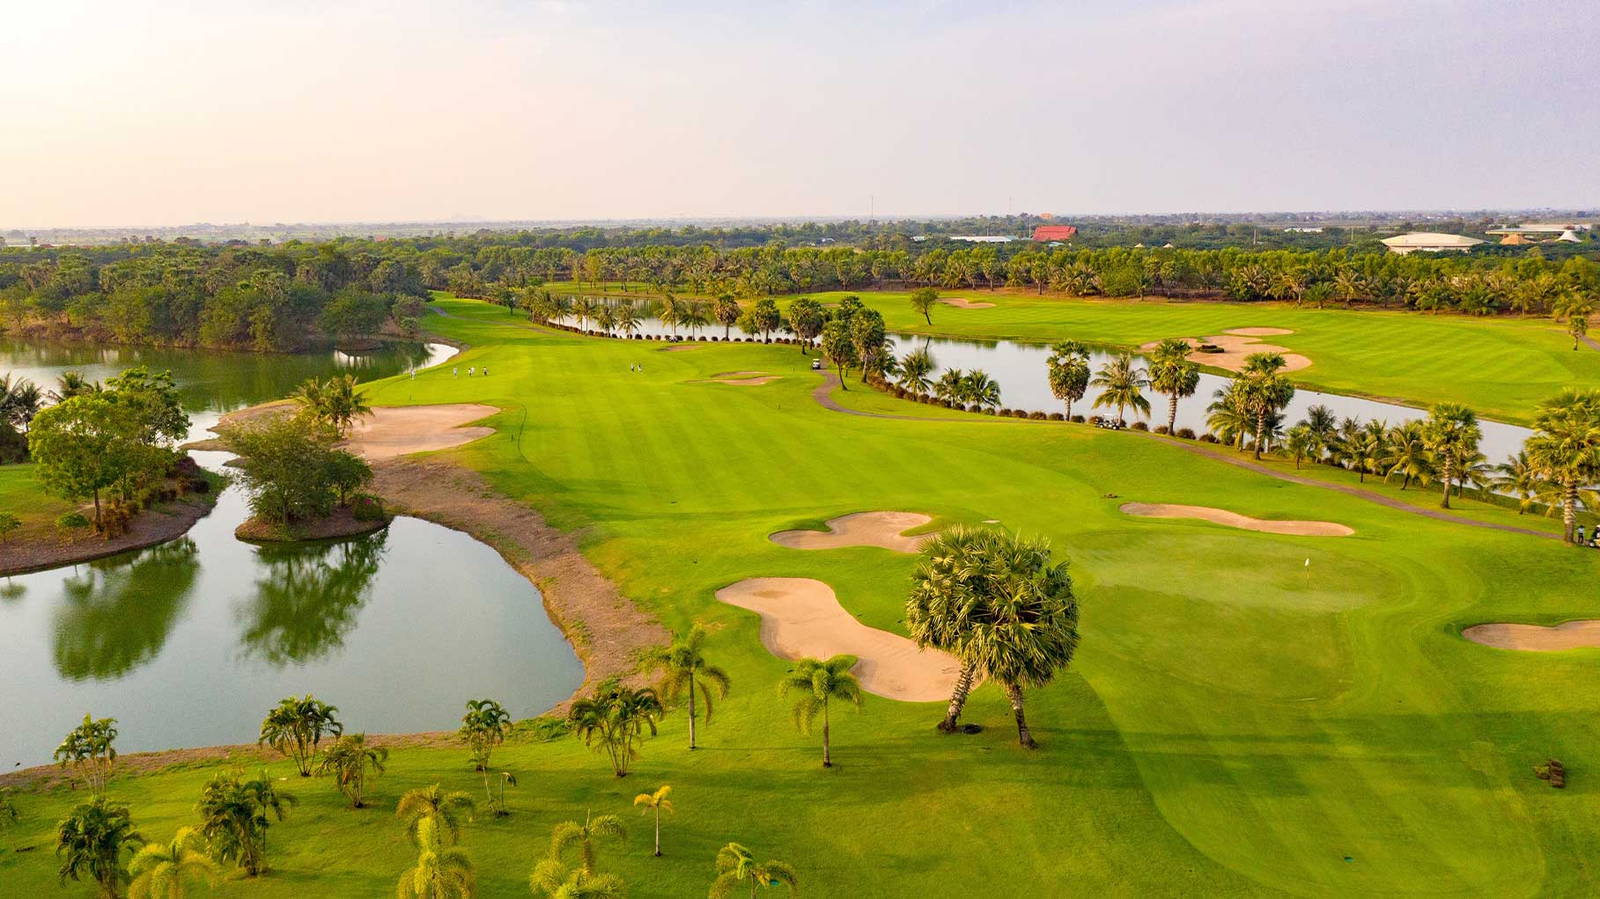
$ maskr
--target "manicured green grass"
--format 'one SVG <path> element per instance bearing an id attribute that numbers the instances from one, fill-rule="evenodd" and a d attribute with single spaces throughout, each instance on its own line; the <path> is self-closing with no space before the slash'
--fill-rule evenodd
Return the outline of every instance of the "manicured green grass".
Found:
<path id="1" fill-rule="evenodd" d="M 1278 327 L 1294 330 L 1292 335 L 1262 338 L 1262 342 L 1305 355 L 1314 365 L 1291 376 L 1304 386 L 1424 406 L 1443 401 L 1464 402 L 1485 417 L 1525 425 L 1539 402 L 1564 388 L 1600 380 L 1600 354 L 1585 346 L 1575 352 L 1563 326 L 1545 318 L 1483 318 L 1398 311 L 1299 308 L 1281 303 L 1178 302 L 1161 300 L 1098 300 L 1036 295 L 1027 290 L 965 291 L 951 289 L 941 295 L 996 304 L 992 309 L 963 309 L 936 304 L 930 326 L 911 308 L 907 291 L 856 291 L 866 304 L 881 311 L 890 330 L 940 336 L 1048 342 L 1069 338 L 1103 345 L 1130 348 L 1169 336 L 1210 336 L 1239 327 Z M 837 302 L 847 291 L 808 294 L 821 302 Z M 577 293 L 588 292 L 565 284 L 559 286 Z"/>
<path id="2" fill-rule="evenodd" d="M 14 514 L 23 524 L 22 529 L 13 533 L 12 537 L 19 537 L 53 527 L 53 523 L 57 517 L 76 508 L 76 504 L 51 496 L 45 492 L 35 473 L 35 467 L 30 463 L 0 465 L 0 512 Z"/>
<path id="3" fill-rule="evenodd" d="M 502 759 L 522 780 L 510 819 L 469 823 L 462 841 L 479 866 L 484 896 L 520 896 L 554 821 L 628 809 L 632 795 L 671 782 L 680 814 L 666 825 L 666 858 L 651 859 L 642 817 L 624 850 L 602 853 L 602 868 L 623 874 L 638 896 L 699 896 L 711 881 L 714 850 L 730 838 L 797 867 L 806 896 L 1359 894 L 1426 891 L 1490 895 L 1577 894 L 1594 889 L 1586 851 L 1600 836 L 1600 802 L 1581 774 L 1597 737 L 1593 650 L 1539 655 L 1486 649 L 1458 638 L 1461 626 L 1488 620 L 1549 621 L 1597 615 L 1591 592 L 1600 557 L 1543 539 L 1481 531 L 1250 473 L 1136 434 L 958 415 L 855 390 L 837 395 L 849 406 L 932 418 L 888 421 L 823 410 L 810 397 L 818 378 L 793 347 L 706 345 L 667 354 L 656 343 L 607 341 L 537 331 L 484 304 L 447 300 L 430 326 L 474 346 L 456 365 L 490 365 L 492 378 L 451 378 L 448 368 L 375 385 L 373 403 L 486 402 L 500 407 L 495 435 L 451 454 L 565 528 L 581 529 L 584 551 L 630 595 L 674 628 L 702 618 L 716 629 L 710 650 L 735 681 L 695 753 L 686 752 L 682 714 L 671 717 L 625 782 L 575 741 L 513 747 Z M 1072 563 L 1083 604 L 1083 645 L 1071 672 L 1029 698 L 1040 751 L 1020 751 L 1001 692 L 980 687 L 968 712 L 983 734 L 945 738 L 932 731 L 942 707 L 869 698 L 862 713 L 835 715 L 835 770 L 820 770 L 817 738 L 795 734 L 773 688 L 786 666 L 760 646 L 756 615 L 715 602 L 715 589 L 751 575 L 819 577 L 868 625 L 897 631 L 912 558 L 869 547 L 805 553 L 772 545 L 768 533 L 850 511 L 905 510 L 1047 536 Z M 437 781 L 471 790 L 477 783 L 463 750 L 397 750 L 371 811 L 342 811 L 328 782 L 290 783 L 306 800 L 272 836 L 274 875 L 218 891 L 240 896 L 385 894 L 413 856 L 387 809 L 404 789 Z M 1125 500 L 1212 505 L 1259 517 L 1330 519 L 1356 528 L 1349 538 L 1298 538 L 1239 531 L 1199 522 L 1132 519 L 1116 511 Z M 56 792 L 22 797 L 26 818 L 0 846 L 39 846 L 33 854 L 0 853 L 0 882 L 23 895 L 54 889 L 49 828 L 75 797 Z M 120 780 L 113 788 L 148 835 L 161 838 L 186 821 L 207 769 Z M 1555 755 L 1575 772 L 1565 792 L 1533 779 L 1530 766 Z M 731 369 L 783 375 L 762 388 L 692 382 Z"/>

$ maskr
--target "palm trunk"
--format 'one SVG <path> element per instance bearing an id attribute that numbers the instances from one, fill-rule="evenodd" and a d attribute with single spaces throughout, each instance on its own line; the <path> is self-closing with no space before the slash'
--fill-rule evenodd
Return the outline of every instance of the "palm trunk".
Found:
<path id="1" fill-rule="evenodd" d="M 963 663 L 950 700 L 945 719 L 939 724 L 938 729 L 946 733 L 956 732 L 958 719 L 964 707 L 965 702 L 970 691 L 975 677 L 975 666 L 969 662 Z"/>
<path id="2" fill-rule="evenodd" d="M 1449 503 L 1454 472 L 1453 471 L 1453 459 L 1447 455 L 1445 459 L 1445 463 L 1443 473 L 1443 493 L 1441 501 L 1441 508 L 1447 509 L 1451 508 Z"/>
<path id="3" fill-rule="evenodd" d="M 1021 687 L 1014 683 L 1008 683 L 1005 688 L 1012 707 L 1018 730 L 1019 742 L 1024 748 L 1033 749 L 1038 746 L 1033 739 L 1025 718 L 1023 693 Z"/>
<path id="4" fill-rule="evenodd" d="M 1065 416 L 1069 421 L 1072 416 L 1071 410 L 1072 406 L 1072 398 L 1065 399 Z"/>
<path id="5" fill-rule="evenodd" d="M 696 749 L 696 713 L 695 691 L 696 683 L 691 671 L 688 692 L 688 699 L 689 735 L 690 742 L 689 747 L 691 751 Z"/>
<path id="6" fill-rule="evenodd" d="M 1257 423 L 1254 444 L 1254 458 L 1258 460 L 1262 458 L 1262 452 L 1264 441 L 1264 435 L 1266 412 L 1263 410 L 1257 413 Z"/>
<path id="7" fill-rule="evenodd" d="M 660 831 L 660 809 L 659 806 L 655 809 L 655 822 L 654 855 L 659 858 L 662 854 L 661 850 Z"/>
<path id="8" fill-rule="evenodd" d="M 1125 423 L 1124 414 L 1124 403 L 1119 402 L 1117 408 L 1118 415 L 1117 418 L 1119 424 Z"/>
<path id="9" fill-rule="evenodd" d="M 1174 393 L 1170 395 L 1169 406 L 1169 411 L 1168 434 L 1174 433 L 1176 416 L 1178 405 L 1178 395 Z"/>
<path id="10" fill-rule="evenodd" d="M 827 768 L 831 768 L 830 722 L 829 719 L 829 706 L 825 699 L 823 708 L 824 716 L 823 741 L 823 767 Z"/>
<path id="11" fill-rule="evenodd" d="M 1578 490 L 1576 481 L 1570 479 L 1563 482 L 1562 513 L 1565 543 L 1575 543 L 1575 514 Z"/>

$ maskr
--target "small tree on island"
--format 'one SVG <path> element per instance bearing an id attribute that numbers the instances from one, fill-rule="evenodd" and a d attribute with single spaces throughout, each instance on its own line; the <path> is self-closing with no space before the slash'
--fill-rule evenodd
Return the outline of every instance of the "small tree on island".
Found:
<path id="1" fill-rule="evenodd" d="M 225 426 L 218 430 L 227 448 L 237 456 L 236 464 L 254 516 L 277 525 L 328 516 L 341 499 L 371 480 L 371 467 L 353 454 L 334 448 L 339 438 L 331 426 L 282 416 Z"/>
<path id="2" fill-rule="evenodd" d="M 311 761 L 324 736 L 340 737 L 344 730 L 336 715 L 338 709 L 307 694 L 303 698 L 286 697 L 270 711 L 262 723 L 258 745 L 267 745 L 293 760 L 301 777 L 308 777 L 311 773 Z"/>
<path id="3" fill-rule="evenodd" d="M 107 392 L 79 395 L 38 412 L 29 431 L 29 451 L 46 492 L 72 500 L 93 499 L 95 529 L 104 532 L 106 524 L 102 511 L 102 495 L 113 488 L 118 496 L 127 498 L 167 468 L 172 452 L 145 441 L 150 427 L 133 404 L 118 401 Z"/>
<path id="4" fill-rule="evenodd" d="M 55 750 L 53 757 L 61 768 L 70 769 L 84 780 L 92 795 L 102 797 L 115 767 L 117 752 L 114 744 L 118 733 L 115 718 L 94 719 L 87 713 L 81 724 L 72 730 Z"/>

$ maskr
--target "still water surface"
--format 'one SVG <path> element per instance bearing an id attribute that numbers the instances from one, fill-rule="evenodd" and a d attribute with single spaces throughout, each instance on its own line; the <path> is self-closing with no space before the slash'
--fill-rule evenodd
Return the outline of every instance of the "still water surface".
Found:
<path id="1" fill-rule="evenodd" d="M 581 682 L 581 667 L 572 649 L 544 612 L 538 591 L 488 547 L 459 532 L 413 518 L 399 518 L 384 532 L 343 542 L 264 548 L 237 541 L 231 532 L 249 515 L 243 494 L 231 487 L 186 537 L 151 549 L 0 581 L 0 771 L 47 761 L 58 740 L 86 713 L 118 718 L 122 752 L 252 741 L 267 708 L 286 695 L 312 692 L 339 707 L 346 727 L 380 733 L 453 728 L 468 697 L 499 698 L 518 716 L 536 714 L 568 695 Z M 12 371 L 48 387 L 67 368 L 99 380 L 135 363 L 172 370 L 199 432 L 227 410 L 281 396 L 305 378 L 351 370 L 366 381 L 444 360 L 453 351 L 441 345 L 396 346 L 371 355 L 320 354 L 291 356 L 118 350 L 0 343 L 0 372 Z M 201 464 L 216 470 L 227 457 L 222 453 L 195 453 Z"/>

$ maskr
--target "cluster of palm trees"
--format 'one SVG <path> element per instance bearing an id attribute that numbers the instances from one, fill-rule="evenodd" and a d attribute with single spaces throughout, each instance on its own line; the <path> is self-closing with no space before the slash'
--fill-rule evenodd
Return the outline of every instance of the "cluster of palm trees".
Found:
<path id="1" fill-rule="evenodd" d="M 321 380 L 315 378 L 307 379 L 290 394 L 290 398 L 296 405 L 300 415 L 311 421 L 330 428 L 340 437 L 345 436 L 356 419 L 371 414 L 372 410 L 358 389 L 358 382 L 354 374 L 344 374 Z"/>
<path id="2" fill-rule="evenodd" d="M 1079 642 L 1078 609 L 1066 561 L 1053 561 L 1047 541 L 1021 538 L 995 529 L 959 527 L 950 528 L 923 546 L 906 607 L 906 626 L 919 647 L 932 647 L 952 654 L 961 666 L 941 730 L 954 733 L 971 688 L 982 679 L 994 681 L 1004 689 L 1011 704 L 1021 746 L 1031 748 L 1037 746 L 1025 718 L 1024 688 L 1045 686 L 1070 664 Z"/>
<path id="3" fill-rule="evenodd" d="M 79 371 L 67 371 L 57 378 L 57 387 L 46 392 L 30 379 L 8 373 L 0 376 L 0 463 L 23 461 L 27 458 L 27 445 L 25 437 L 34 418 L 40 410 L 47 406 L 80 395 L 100 392 L 103 388 L 100 383 L 86 379 Z"/>
<path id="4" fill-rule="evenodd" d="M 1296 389 L 1283 371 L 1287 363 L 1281 353 L 1261 352 L 1247 355 L 1240 372 L 1227 385 L 1215 392 L 1213 401 L 1208 407 L 1208 426 L 1219 440 L 1243 449 L 1248 439 L 1256 459 L 1272 446 L 1280 423 L 1281 412 L 1293 398 Z"/>
<path id="5" fill-rule="evenodd" d="M 1498 477 L 1478 448 L 1483 435 L 1474 412 L 1460 404 L 1446 403 L 1434 406 L 1426 419 L 1408 421 L 1392 426 L 1378 420 L 1338 419 L 1326 405 L 1310 406 L 1304 419 L 1280 434 L 1275 420 L 1268 425 L 1268 440 L 1278 443 L 1282 452 L 1299 463 L 1309 460 L 1358 472 L 1358 482 L 1369 476 L 1400 481 L 1402 491 L 1414 484 L 1425 486 L 1438 482 L 1443 485 L 1441 505 L 1447 509 L 1452 491 L 1458 495 L 1468 483 L 1481 487 L 1498 486 Z"/>
<path id="6" fill-rule="evenodd" d="M 1193 346 L 1185 340 L 1173 338 L 1164 341 L 1151 352 L 1145 365 L 1131 351 L 1115 354 L 1097 370 L 1092 369 L 1090 349 L 1078 341 L 1064 341 L 1054 345 L 1046 361 L 1048 382 L 1053 395 L 1065 405 L 1065 418 L 1071 419 L 1073 403 L 1081 401 L 1091 386 L 1098 389 L 1092 408 L 1115 408 L 1118 425 L 1126 424 L 1126 411 L 1131 410 L 1141 418 L 1151 413 L 1151 402 L 1145 394 L 1146 389 L 1169 397 L 1167 431 L 1175 425 L 1178 401 L 1194 394 L 1199 382 L 1199 365 L 1189 358 Z"/>

